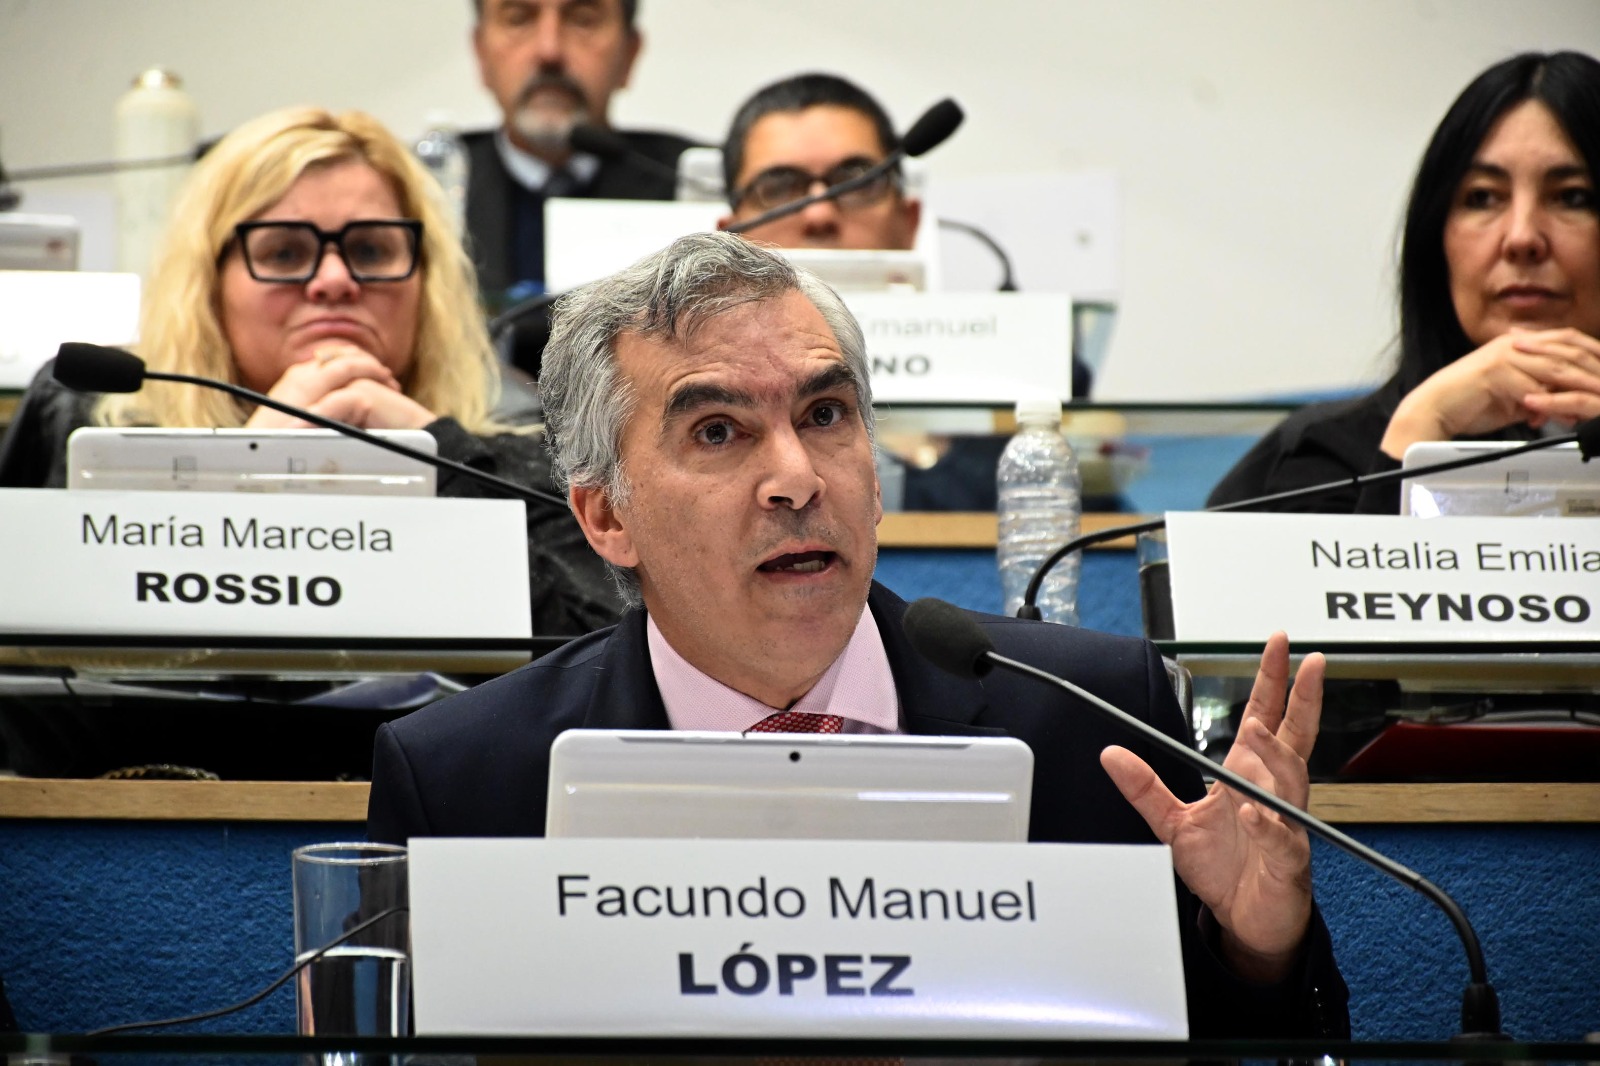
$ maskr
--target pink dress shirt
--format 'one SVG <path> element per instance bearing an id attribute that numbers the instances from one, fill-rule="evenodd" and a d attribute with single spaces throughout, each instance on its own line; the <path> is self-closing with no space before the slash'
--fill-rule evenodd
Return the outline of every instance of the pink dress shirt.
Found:
<path id="1" fill-rule="evenodd" d="M 882 640 L 870 612 L 865 608 L 848 644 L 810 691 L 789 708 L 773 708 L 718 681 L 696 668 L 672 648 L 652 618 L 647 618 L 647 638 L 653 672 L 673 730 L 746 731 L 756 723 L 780 710 L 837 715 L 845 719 L 841 732 L 848 734 L 892 734 L 901 732 L 896 689 Z"/>

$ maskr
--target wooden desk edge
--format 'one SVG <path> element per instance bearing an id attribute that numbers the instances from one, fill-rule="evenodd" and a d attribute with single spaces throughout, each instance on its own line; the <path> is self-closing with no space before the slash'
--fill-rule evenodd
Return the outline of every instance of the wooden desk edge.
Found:
<path id="1" fill-rule="evenodd" d="M 366 782 L 206 782 L 144 780 L 122 781 L 33 778 L 0 778 L 0 818 L 308 822 L 321 821 L 358 822 L 365 821 L 369 786 Z"/>
<path id="2" fill-rule="evenodd" d="M 369 786 L 362 782 L 178 782 L 0 778 L 0 819 L 90 819 L 180 821 L 359 822 L 365 819 Z M 1567 823 L 1600 823 L 1600 783 L 1402 784 L 1314 784 L 1310 809 L 1321 818 L 1338 824 Z"/>
<path id="3" fill-rule="evenodd" d="M 998 534 L 998 518 L 993 512 L 886 512 L 878 531 L 879 548 L 996 548 Z M 1146 521 L 1152 516 L 1128 514 L 1092 513 L 1083 515 L 1081 526 L 1082 533 L 1097 532 L 1102 529 Z M 1094 546 L 1090 549 L 1131 549 L 1135 543 L 1132 537 L 1121 538 Z"/>
<path id="4" fill-rule="evenodd" d="M 1584 782 L 1520 783 L 1341 783 L 1312 785 L 1311 808 L 1313 814 L 1331 823 L 1411 823 L 1600 823 L 1600 783 Z"/>

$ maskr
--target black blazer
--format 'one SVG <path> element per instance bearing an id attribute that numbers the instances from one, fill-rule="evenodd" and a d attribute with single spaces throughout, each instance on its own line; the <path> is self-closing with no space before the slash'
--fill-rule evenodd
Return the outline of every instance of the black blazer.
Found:
<path id="1" fill-rule="evenodd" d="M 1398 374 L 1374 391 L 1358 398 L 1312 404 L 1293 412 L 1252 447 L 1214 488 L 1207 499 L 1208 507 L 1398 468 L 1401 464 L 1380 451 L 1381 440 L 1404 393 Z M 1261 510 L 1308 513 L 1356 514 L 1399 514 L 1401 485 L 1397 482 L 1381 486 L 1343 487 L 1301 500 L 1285 502 Z M 1532 440 L 1536 434 L 1524 424 L 1514 424 L 1494 433 L 1458 439 L 1489 440 Z"/>
<path id="2" fill-rule="evenodd" d="M 544 829 L 549 746 L 559 733 L 570 728 L 670 728 L 649 660 L 643 611 L 631 611 L 616 628 L 587 635 L 534 663 L 378 729 L 367 832 L 372 840 L 403 843 L 413 836 L 542 836 Z M 1151 761 L 1176 795 L 1191 800 L 1204 791 L 1197 774 L 1153 753 L 1148 743 L 1121 735 L 1063 691 L 999 671 L 980 681 L 959 679 L 938 671 L 913 651 L 901 628 L 906 603 L 875 583 L 868 600 L 893 672 L 906 732 L 919 735 L 1014 736 L 1027 742 L 1036 756 L 1029 839 L 1047 842 L 1153 843 L 1152 833 L 1099 767 L 1098 754 L 1107 744 L 1120 743 Z M 1279 987 L 1252 986 L 1232 976 L 1214 953 L 1214 931 L 1192 894 L 1177 883 L 1193 1036 L 1348 1037 L 1347 992 L 1319 914 L 1315 918 L 1298 973 Z M 1148 642 L 1068 627 L 974 614 L 1002 653 L 1067 677 L 1177 738 L 1189 734 L 1157 652 Z"/>
<path id="3" fill-rule="evenodd" d="M 469 165 L 465 213 L 468 248 L 478 273 L 480 288 L 485 294 L 501 294 L 511 283 L 511 203 L 518 186 L 505 168 L 496 146 L 494 131 L 478 131 L 462 135 Z M 635 151 L 669 168 L 665 173 L 628 160 L 603 160 L 591 184 L 577 195 L 606 199 L 671 200 L 676 196 L 676 182 L 670 174 L 683 150 L 694 143 L 673 134 L 636 131 L 616 131 Z"/>

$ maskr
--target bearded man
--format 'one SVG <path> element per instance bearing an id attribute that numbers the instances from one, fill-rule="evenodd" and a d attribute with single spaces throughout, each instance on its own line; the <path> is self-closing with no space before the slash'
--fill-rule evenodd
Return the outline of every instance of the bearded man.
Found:
<path id="1" fill-rule="evenodd" d="M 570 132 L 581 123 L 608 128 L 611 96 L 626 86 L 644 42 L 637 24 L 638 0 L 474 0 L 476 19 L 471 39 L 484 86 L 495 97 L 504 118 L 500 128 L 464 135 L 470 166 L 466 211 L 468 243 L 486 299 L 492 308 L 545 290 L 543 206 L 546 198 L 578 196 L 611 199 L 673 199 L 677 157 L 692 142 L 667 132 L 617 131 L 635 155 L 621 159 L 604 159 L 571 150 Z M 661 170 L 639 161 L 640 156 L 656 161 Z"/>

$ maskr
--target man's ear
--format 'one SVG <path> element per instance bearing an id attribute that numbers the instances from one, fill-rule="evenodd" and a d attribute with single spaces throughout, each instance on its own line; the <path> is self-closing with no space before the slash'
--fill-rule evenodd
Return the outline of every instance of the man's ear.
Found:
<path id="1" fill-rule="evenodd" d="M 622 59 L 623 64 L 617 88 L 627 88 L 631 79 L 632 72 L 644 44 L 644 37 L 637 27 L 632 27 L 627 32 Z"/>
<path id="2" fill-rule="evenodd" d="M 909 250 L 914 247 L 919 229 L 922 209 L 922 200 L 915 198 L 906 198 L 901 206 L 905 229 L 903 248 Z"/>
<path id="3" fill-rule="evenodd" d="M 637 568 L 639 560 L 631 538 L 620 515 L 613 507 L 604 490 L 597 487 L 582 487 L 574 486 L 569 489 L 569 503 L 581 529 L 593 550 L 605 560 L 618 567 Z"/>
<path id="4" fill-rule="evenodd" d="M 732 224 L 734 220 L 732 213 L 719 217 L 716 223 L 716 230 L 721 231 L 726 230 L 728 226 Z"/>
<path id="5" fill-rule="evenodd" d="M 492 93 L 493 89 L 488 80 L 488 68 L 485 62 L 485 53 L 484 30 L 481 18 L 475 22 L 470 36 L 475 57 L 477 61 L 480 83 Z"/>

